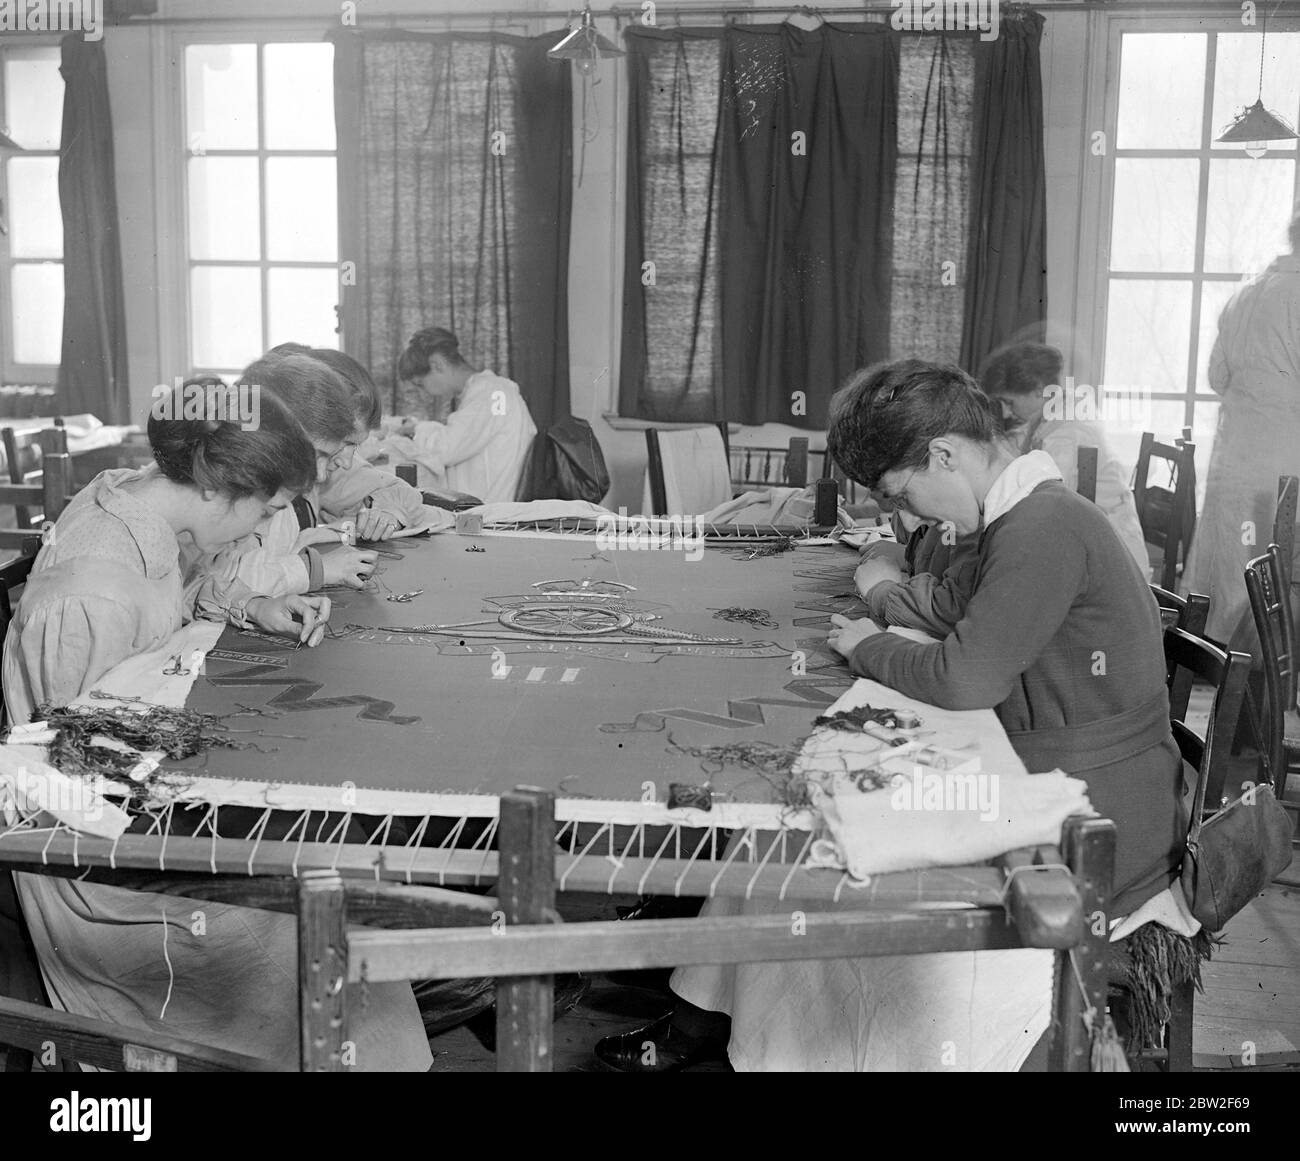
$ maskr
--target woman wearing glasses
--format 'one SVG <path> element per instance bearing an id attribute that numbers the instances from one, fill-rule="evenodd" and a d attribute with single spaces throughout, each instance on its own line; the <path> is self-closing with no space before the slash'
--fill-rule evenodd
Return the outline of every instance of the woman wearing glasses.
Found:
<path id="1" fill-rule="evenodd" d="M 1020 456 L 1005 440 L 993 403 L 958 368 L 908 360 L 872 369 L 834 407 L 827 447 L 846 474 L 924 521 L 951 522 L 958 535 L 980 534 L 978 566 L 962 617 L 945 639 L 924 645 L 883 631 L 872 621 L 834 617 L 829 641 L 855 671 L 919 700 L 951 710 L 994 709 L 1029 772 L 1061 769 L 1086 781 L 1092 807 L 1118 825 L 1111 938 L 1125 937 L 1153 921 L 1179 940 L 1198 932 L 1175 880 L 1187 827 L 1180 801 L 1181 761 L 1170 730 L 1159 616 L 1142 574 L 1101 510 L 1068 489 L 1045 451 Z M 640 1038 L 656 1041 L 658 1062 L 706 1059 L 718 1012 L 731 1016 L 728 1057 L 738 1069 L 825 1070 L 1014 1070 L 1021 1067 L 1050 1020 L 1051 960 L 1045 953 L 1016 951 L 689 968 L 676 972 L 672 988 L 687 1003 L 663 1025 L 602 1042 L 597 1054 L 616 1067 L 637 1070 L 631 1050 Z M 707 914 L 724 914 L 740 905 L 721 899 L 707 904 Z"/>
<path id="2" fill-rule="evenodd" d="M 296 500 L 293 506 L 262 523 L 251 536 L 214 555 L 187 558 L 187 592 L 197 615 L 209 619 L 227 619 L 241 627 L 255 622 L 268 601 L 285 595 L 312 592 L 332 585 L 362 588 L 373 570 L 377 554 L 341 544 L 325 555 L 313 546 L 328 541 L 338 544 L 339 529 L 318 527 L 317 493 L 334 473 L 347 468 L 362 437 L 346 385 L 333 371 L 315 358 L 296 354 L 270 355 L 248 366 L 241 379 L 288 407 L 311 439 L 316 455 L 316 487 Z M 305 643 L 315 646 L 324 635 L 323 621 Z"/>

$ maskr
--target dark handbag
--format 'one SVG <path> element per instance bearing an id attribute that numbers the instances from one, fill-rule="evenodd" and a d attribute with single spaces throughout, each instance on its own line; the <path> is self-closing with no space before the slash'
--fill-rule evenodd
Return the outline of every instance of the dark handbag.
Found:
<path id="1" fill-rule="evenodd" d="M 1289 816 L 1277 801 L 1270 785 L 1252 786 L 1242 795 L 1207 818 L 1204 813 L 1205 784 L 1201 779 L 1193 807 L 1193 821 L 1187 839 L 1180 880 L 1192 914 L 1209 932 L 1219 931 L 1290 863 L 1293 827 Z"/>

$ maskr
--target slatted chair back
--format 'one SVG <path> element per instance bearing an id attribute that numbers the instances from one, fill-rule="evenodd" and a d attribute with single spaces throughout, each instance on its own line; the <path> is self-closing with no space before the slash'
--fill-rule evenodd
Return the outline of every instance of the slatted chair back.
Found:
<path id="1" fill-rule="evenodd" d="M 1151 432 L 1142 434 L 1135 476 L 1134 494 L 1140 523 L 1146 543 L 1160 551 L 1160 586 L 1174 591 L 1194 534 L 1196 512 L 1195 444 L 1181 438 L 1175 446 L 1157 442 Z M 1164 461 L 1173 475 L 1172 488 L 1149 482 L 1152 459 Z"/>
<path id="2" fill-rule="evenodd" d="M 1272 534 L 1270 543 L 1278 546 L 1284 578 L 1288 586 L 1293 581 L 1292 572 L 1296 540 L 1297 508 L 1300 497 L 1300 476 L 1280 476 L 1278 483 L 1278 497 Z"/>
<path id="3" fill-rule="evenodd" d="M 30 482 L 28 477 L 37 475 L 37 456 L 33 446 L 37 443 L 34 432 L 25 432 L 20 435 L 11 427 L 0 428 L 0 440 L 3 444 L 8 479 L 10 483 L 20 485 Z M 24 505 L 16 505 L 16 523 L 19 528 L 31 528 L 39 524 L 39 519 L 34 520 L 32 510 Z"/>
<path id="4" fill-rule="evenodd" d="M 1282 799 L 1286 780 L 1285 727 L 1287 713 L 1296 706 L 1297 678 L 1293 619 L 1279 545 L 1272 544 L 1267 553 L 1250 561 L 1245 570 L 1246 587 L 1260 644 L 1263 678 L 1263 706 L 1257 706 L 1249 688 L 1246 697 L 1248 710 L 1259 750 L 1263 777 L 1273 786 L 1275 795 Z"/>
<path id="5" fill-rule="evenodd" d="M 1198 637 L 1203 637 L 1209 611 L 1209 597 L 1202 594 L 1189 594 L 1185 598 L 1152 584 L 1151 589 L 1161 613 L 1162 623 L 1166 629 L 1177 628 Z M 1194 679 L 1187 670 L 1180 670 L 1169 683 L 1169 693 L 1171 716 L 1181 720 L 1186 713 L 1190 700 Z"/>
<path id="6" fill-rule="evenodd" d="M 1194 801 L 1204 800 L 1206 812 L 1214 812 L 1223 804 L 1234 733 L 1241 714 L 1251 659 L 1249 655 L 1224 649 L 1206 639 L 1179 629 L 1171 629 L 1163 635 L 1168 678 L 1171 682 L 1180 671 L 1187 671 L 1194 678 L 1210 685 L 1214 691 L 1209 721 L 1203 736 L 1186 723 L 1184 710 L 1182 716 L 1171 714 L 1173 735 L 1185 762 L 1196 771 L 1197 789 Z M 1225 792 L 1235 798 L 1241 791 L 1233 786 Z"/>
<path id="7" fill-rule="evenodd" d="M 1098 463 L 1098 448 L 1082 446 L 1077 449 L 1077 493 L 1095 504 L 1096 498 Z"/>
<path id="8" fill-rule="evenodd" d="M 809 441 L 807 437 L 791 437 L 786 447 L 745 445 L 741 446 L 730 446 L 728 454 L 732 486 L 738 491 L 769 487 L 806 487 L 808 479 Z"/>
<path id="9" fill-rule="evenodd" d="M 0 506 L 23 507 L 39 511 L 45 524 L 54 524 L 70 499 L 71 464 L 67 453 L 47 454 L 42 461 L 42 478 L 39 484 L 0 484 Z M 33 534 L 33 528 L 20 526 L 15 528 L 0 529 L 0 548 L 21 549 Z"/>

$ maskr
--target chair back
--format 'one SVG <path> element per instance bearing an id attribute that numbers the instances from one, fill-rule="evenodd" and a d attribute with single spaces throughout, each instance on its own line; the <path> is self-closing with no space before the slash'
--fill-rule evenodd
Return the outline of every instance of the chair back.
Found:
<path id="1" fill-rule="evenodd" d="M 729 462 L 732 487 L 738 491 L 770 487 L 806 487 L 808 480 L 809 441 L 807 437 L 791 437 L 786 447 L 744 445 L 729 447 Z"/>
<path id="2" fill-rule="evenodd" d="M 1080 446 L 1077 450 L 1077 493 L 1095 504 L 1096 498 L 1098 463 L 1098 448 L 1094 447 Z"/>
<path id="3" fill-rule="evenodd" d="M 1209 611 L 1209 597 L 1202 594 L 1189 594 L 1185 598 L 1152 584 L 1150 587 L 1160 611 L 1162 623 L 1165 629 L 1177 628 L 1197 637 L 1203 637 Z M 1194 678 L 1187 670 L 1180 670 L 1169 682 L 1169 693 L 1171 717 L 1181 720 L 1186 713 L 1189 704 Z"/>
<path id="4" fill-rule="evenodd" d="M 1164 632 L 1164 645 L 1168 678 L 1171 685 L 1181 670 L 1210 685 L 1214 691 L 1210 716 L 1203 736 L 1185 722 L 1186 710 L 1179 714 L 1171 713 L 1172 732 L 1183 758 L 1196 772 L 1196 792 L 1193 802 L 1203 802 L 1205 811 L 1213 813 L 1223 802 L 1234 733 L 1241 713 L 1246 683 L 1251 663 L 1249 655 L 1225 650 L 1205 639 L 1176 628 Z M 1228 792 L 1230 797 L 1236 797 L 1236 787 Z"/>
<path id="5" fill-rule="evenodd" d="M 1159 584 L 1166 590 L 1174 590 L 1194 533 L 1196 484 L 1194 454 L 1196 445 L 1185 439 L 1179 439 L 1176 446 L 1159 443 L 1150 432 L 1142 434 L 1135 476 L 1134 493 L 1139 520 L 1146 542 L 1160 550 L 1162 558 Z M 1150 484 L 1149 477 L 1152 459 L 1165 461 L 1173 476 L 1172 487 Z"/>
<path id="6" fill-rule="evenodd" d="M 727 440 L 718 426 L 674 429 L 647 429 L 647 494 L 643 499 L 643 506 L 648 505 L 651 515 L 695 516 L 708 511 L 732 499 L 732 491 Z"/>
<path id="7" fill-rule="evenodd" d="M 1295 634 L 1288 591 L 1279 546 L 1271 544 L 1267 553 L 1250 561 L 1245 569 L 1245 581 L 1261 652 L 1264 706 L 1256 706 L 1251 692 L 1247 690 L 1246 701 L 1265 776 L 1273 786 L 1275 794 L 1281 799 L 1286 779 L 1285 714 L 1296 705 Z"/>
<path id="8" fill-rule="evenodd" d="M 49 523 L 56 521 L 70 499 L 71 463 L 67 453 L 45 455 L 42 462 L 41 482 L 37 484 L 0 484 L 0 506 L 26 507 L 40 511 L 42 520 Z M 0 528 L 0 548 L 21 549 L 36 531 L 32 526 L 7 529 Z"/>

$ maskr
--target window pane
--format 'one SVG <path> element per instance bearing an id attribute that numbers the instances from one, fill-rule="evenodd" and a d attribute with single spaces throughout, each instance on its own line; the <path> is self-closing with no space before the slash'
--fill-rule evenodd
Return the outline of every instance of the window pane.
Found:
<path id="1" fill-rule="evenodd" d="M 8 163 L 10 249 L 13 257 L 47 258 L 60 259 L 63 251 L 63 228 L 58 187 L 58 157 L 32 157 L 11 157 Z"/>
<path id="2" fill-rule="evenodd" d="M 267 201 L 268 259 L 284 261 L 337 261 L 337 223 L 335 162 L 333 158 L 297 158 L 275 157 L 268 159 L 266 167 Z"/>
<path id="3" fill-rule="evenodd" d="M 64 83 L 59 72 L 60 49 L 56 48 L 12 49 L 5 55 L 4 68 L 5 112 L 8 132 L 16 144 L 28 149 L 57 150 L 60 146 Z"/>
<path id="4" fill-rule="evenodd" d="M 335 150 L 335 132 L 333 98 L 333 46 L 328 44 L 298 43 L 267 45 L 264 49 L 265 136 L 267 149 L 306 149 Z"/>
<path id="5" fill-rule="evenodd" d="M 1122 38 L 1122 57 L 1117 140 L 1117 148 L 1195 148 L 1200 147 L 1207 35 L 1200 33 L 1172 34 L 1125 33 Z"/>
<path id="6" fill-rule="evenodd" d="M 1242 282 L 1216 282 L 1205 282 L 1202 288 L 1201 311 L 1198 352 L 1196 391 L 1207 393 L 1211 390 L 1208 378 L 1209 359 L 1218 331 L 1218 321 L 1224 307 L 1232 296 L 1241 288 Z"/>
<path id="7" fill-rule="evenodd" d="M 1178 281 L 1132 281 L 1111 279 L 1109 286 L 1104 383 L 1108 389 L 1143 389 L 1158 393 L 1186 391 L 1189 359 L 1191 283 Z"/>
<path id="8" fill-rule="evenodd" d="M 1209 179 L 1204 270 L 1216 273 L 1259 273 L 1278 255 L 1290 250 L 1286 231 L 1291 215 L 1295 174 L 1295 159 L 1270 159 L 1223 158 L 1212 160 Z"/>
<path id="9" fill-rule="evenodd" d="M 15 264 L 12 270 L 13 307 L 12 312 L 14 359 L 17 363 L 57 365 L 61 362 L 62 331 L 64 296 L 62 263 Z"/>
<path id="10" fill-rule="evenodd" d="M 1260 34 L 1256 32 L 1219 34 L 1217 48 L 1211 135 L 1216 138 L 1228 127 L 1243 108 L 1253 104 L 1260 92 Z M 1300 69 L 1295 66 L 1300 57 L 1300 32 L 1270 32 L 1266 40 L 1262 98 L 1266 108 L 1286 119 L 1294 130 L 1300 112 Z M 1284 149 L 1294 153 L 1295 141 L 1269 142 L 1269 150 Z M 1215 149 L 1240 149 L 1242 144 L 1214 144 Z"/>
<path id="11" fill-rule="evenodd" d="M 1200 160 L 1189 159 L 1118 158 L 1115 163 L 1114 203 L 1112 213 L 1111 269 L 1118 271 L 1152 272 L 1161 271 L 1192 271 L 1194 261 Z"/>
<path id="12" fill-rule="evenodd" d="M 226 149 L 256 149 L 258 145 L 257 106 L 257 46 L 249 44 L 221 45 L 195 45 L 186 48 L 186 85 L 187 147 L 194 153 Z"/>
<path id="13" fill-rule="evenodd" d="M 338 272 L 334 267 L 315 269 L 291 268 L 271 268 L 268 273 L 269 319 L 268 347 L 284 342 L 299 342 L 309 346 L 338 348 L 337 324 Z"/>
<path id="14" fill-rule="evenodd" d="M 245 366 L 263 352 L 260 272 L 257 268 L 229 267 L 196 267 L 191 272 L 192 356 L 195 366 Z"/>
<path id="15" fill-rule="evenodd" d="M 258 178 L 258 162 L 256 158 L 193 157 L 189 161 L 189 220 L 190 254 L 192 259 L 253 260 L 260 258 L 260 224 Z"/>

